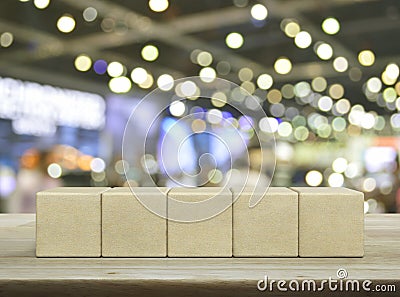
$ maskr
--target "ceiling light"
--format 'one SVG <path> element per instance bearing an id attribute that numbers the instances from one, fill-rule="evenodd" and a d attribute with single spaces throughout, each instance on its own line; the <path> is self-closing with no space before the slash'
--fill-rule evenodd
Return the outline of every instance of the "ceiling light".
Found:
<path id="1" fill-rule="evenodd" d="M 87 7 L 83 12 L 83 17 L 85 21 L 89 22 L 93 22 L 97 17 L 98 13 L 96 9 L 92 7 Z"/>
<path id="2" fill-rule="evenodd" d="M 324 20 L 322 24 L 322 28 L 325 33 L 331 35 L 333 35 L 339 32 L 340 28 L 340 24 L 337 19 L 333 18 L 328 18 Z"/>
<path id="3" fill-rule="evenodd" d="M 147 61 L 154 61 L 158 58 L 159 54 L 158 48 L 156 46 L 152 45 L 147 45 L 142 49 L 141 54 L 142 58 Z"/>
<path id="4" fill-rule="evenodd" d="M 153 85 L 154 81 L 153 76 L 150 74 L 148 72 L 146 78 L 144 82 L 138 84 L 139 86 L 140 87 L 144 89 L 148 89 L 149 88 Z"/>
<path id="5" fill-rule="evenodd" d="M 50 3 L 50 0 L 34 0 L 34 4 L 36 8 L 40 9 L 44 9 L 47 8 Z"/>
<path id="6" fill-rule="evenodd" d="M 334 69 L 338 72 L 345 72 L 348 68 L 348 62 L 346 58 L 344 57 L 338 57 L 334 59 L 333 64 Z"/>
<path id="7" fill-rule="evenodd" d="M 325 60 L 329 60 L 333 55 L 333 50 L 331 46 L 329 44 L 325 43 L 321 43 L 317 46 L 316 53 L 320 59 Z"/>
<path id="8" fill-rule="evenodd" d="M 199 73 L 200 79 L 205 82 L 213 82 L 216 77 L 216 72 L 213 68 L 209 67 L 204 67 L 206 68 L 202 68 Z"/>
<path id="9" fill-rule="evenodd" d="M 300 27 L 298 23 L 293 21 L 289 21 L 284 27 L 284 31 L 287 36 L 293 38 L 300 32 Z"/>
<path id="10" fill-rule="evenodd" d="M 286 74 L 290 72 L 292 68 L 292 64 L 290 60 L 288 58 L 284 57 L 277 59 L 274 65 L 274 67 L 275 71 L 279 74 Z"/>
<path id="11" fill-rule="evenodd" d="M 202 66 L 208 66 L 212 63 L 213 59 L 211 53 L 205 51 L 201 51 L 197 56 L 196 59 L 197 63 Z"/>
<path id="12" fill-rule="evenodd" d="M 114 61 L 109 64 L 107 68 L 107 73 L 112 77 L 117 77 L 122 75 L 124 71 L 124 67 L 121 63 L 117 62 Z"/>
<path id="13" fill-rule="evenodd" d="M 147 78 L 147 71 L 143 68 L 139 67 L 132 69 L 131 75 L 132 81 L 138 84 L 141 84 L 145 82 Z"/>
<path id="14" fill-rule="evenodd" d="M 314 91 L 318 92 L 322 92 L 326 89 L 327 85 L 327 82 L 325 78 L 323 77 L 317 77 L 312 80 L 312 84 L 311 84 Z"/>
<path id="15" fill-rule="evenodd" d="M 75 68 L 79 71 L 80 71 L 84 72 L 89 70 L 92 64 L 92 61 L 90 57 L 86 55 L 82 54 L 82 55 L 77 56 L 74 62 Z"/>
<path id="16" fill-rule="evenodd" d="M 148 4 L 151 10 L 155 12 L 162 12 L 166 10 L 168 8 L 169 4 L 168 0 L 150 0 Z"/>
<path id="17" fill-rule="evenodd" d="M 4 32 L 4 33 L 0 35 L 0 45 L 3 47 L 10 47 L 13 42 L 14 38 L 12 33 L 8 32 Z"/>
<path id="18" fill-rule="evenodd" d="M 375 60 L 375 54 L 370 50 L 364 50 L 360 52 L 358 56 L 359 63 L 363 66 L 371 66 L 374 64 Z"/>
<path id="19" fill-rule="evenodd" d="M 323 176 L 320 171 L 313 170 L 311 171 L 310 171 L 306 174 L 305 179 L 306 183 L 310 186 L 315 187 L 319 186 L 322 182 L 323 180 Z"/>
<path id="20" fill-rule="evenodd" d="M 267 90 L 272 86 L 273 82 L 273 78 L 268 74 L 262 74 L 258 77 L 257 82 L 257 84 L 260 89 Z"/>
<path id="21" fill-rule="evenodd" d="M 397 64 L 391 63 L 392 64 L 388 64 L 385 71 L 388 78 L 394 80 L 396 80 L 398 78 L 399 74 L 399 68 Z"/>
<path id="22" fill-rule="evenodd" d="M 244 41 L 244 39 L 242 35 L 236 32 L 232 32 L 226 36 L 225 43 L 226 41 L 227 46 L 233 49 L 237 49 L 239 48 L 243 45 Z"/>
<path id="23" fill-rule="evenodd" d="M 160 89 L 164 91 L 168 91 L 172 89 L 174 85 L 174 80 L 172 76 L 168 74 L 162 74 L 157 80 L 157 85 Z"/>
<path id="24" fill-rule="evenodd" d="M 72 16 L 68 15 L 64 15 L 58 19 L 57 23 L 57 27 L 60 32 L 65 33 L 69 33 L 73 31 L 75 27 L 76 23 L 74 18 Z"/>
<path id="25" fill-rule="evenodd" d="M 256 20 L 261 20 L 259 21 L 266 19 L 268 15 L 268 11 L 266 7 L 264 5 L 260 4 L 255 4 L 251 9 L 251 16 Z"/>
<path id="26" fill-rule="evenodd" d="M 128 77 L 121 76 L 120 77 L 116 77 L 112 78 L 109 82 L 109 87 L 112 92 L 117 93 L 125 93 L 129 92 L 132 86 L 132 84 Z"/>
<path id="27" fill-rule="evenodd" d="M 179 100 L 172 102 L 169 107 L 169 110 L 172 115 L 178 117 L 183 115 L 184 114 L 186 109 L 185 104 L 181 101 L 177 101 Z"/>
<path id="28" fill-rule="evenodd" d="M 304 49 L 310 46 L 312 42 L 312 38 L 310 34 L 309 33 L 305 31 L 302 31 L 298 33 L 295 38 L 294 41 L 297 47 Z"/>
<path id="29" fill-rule="evenodd" d="M 197 90 L 197 87 L 195 83 L 191 81 L 184 81 L 180 86 L 180 90 L 183 96 L 190 97 L 195 95 Z"/>
<path id="30" fill-rule="evenodd" d="M 382 83 L 380 79 L 376 77 L 371 77 L 367 82 L 367 84 L 366 85 L 368 90 L 373 93 L 379 93 L 382 87 Z"/>
<path id="31" fill-rule="evenodd" d="M 253 72 L 250 68 L 246 67 L 239 69 L 238 75 L 239 79 L 243 82 L 244 81 L 250 81 L 253 77 Z"/>

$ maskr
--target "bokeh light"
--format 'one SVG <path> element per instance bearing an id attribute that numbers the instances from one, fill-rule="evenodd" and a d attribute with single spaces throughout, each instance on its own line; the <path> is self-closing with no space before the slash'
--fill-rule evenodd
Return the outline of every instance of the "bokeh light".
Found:
<path id="1" fill-rule="evenodd" d="M 338 72 L 343 72 L 347 71 L 348 67 L 348 60 L 344 57 L 338 57 L 334 59 L 333 64 L 334 69 Z"/>
<path id="2" fill-rule="evenodd" d="M 223 107 L 227 102 L 227 96 L 222 92 L 216 92 L 212 95 L 211 100 L 211 102 L 213 106 L 218 107 Z"/>
<path id="3" fill-rule="evenodd" d="M 333 55 L 333 50 L 331 46 L 329 44 L 325 43 L 319 43 L 316 47 L 316 53 L 319 58 L 323 60 L 329 60 Z"/>
<path id="4" fill-rule="evenodd" d="M 269 133 L 273 133 L 277 132 L 279 124 L 278 120 L 274 119 L 276 118 L 268 117 L 263 117 L 259 122 L 259 127 L 261 131 Z"/>
<path id="5" fill-rule="evenodd" d="M 200 79 L 205 82 L 211 82 L 215 80 L 216 76 L 216 71 L 211 67 L 204 67 L 206 68 L 202 68 L 199 73 Z"/>
<path id="6" fill-rule="evenodd" d="M 109 83 L 109 87 L 112 92 L 117 93 L 126 93 L 130 91 L 132 87 L 132 84 L 130 79 L 126 77 L 122 76 L 118 76 L 120 77 L 114 77 L 110 79 Z"/>
<path id="7" fill-rule="evenodd" d="M 326 34 L 333 35 L 338 33 L 340 29 L 340 24 L 338 20 L 334 18 L 330 17 L 332 18 L 328 18 L 323 21 L 321 26 L 323 30 Z"/>
<path id="8" fill-rule="evenodd" d="M 136 83 L 137 84 L 141 84 L 145 82 L 147 78 L 148 73 L 144 68 L 140 67 L 137 67 L 133 69 L 131 73 L 131 77 L 132 81 Z"/>
<path id="9" fill-rule="evenodd" d="M 75 67 L 78 71 L 85 72 L 89 70 L 91 68 L 92 62 L 91 58 L 87 55 L 83 54 L 78 56 L 77 56 L 74 62 Z"/>
<path id="10" fill-rule="evenodd" d="M 60 165 L 56 163 L 51 163 L 47 168 L 47 172 L 49 176 L 56 179 L 57 178 L 61 177 L 62 173 L 62 169 Z"/>
<path id="11" fill-rule="evenodd" d="M 238 73 L 238 77 L 242 82 L 246 81 L 250 81 L 253 77 L 253 72 L 250 68 L 246 67 L 244 67 L 240 69 Z"/>
<path id="12" fill-rule="evenodd" d="M 336 159 L 335 159 L 332 164 L 332 168 L 335 172 L 340 173 L 346 172 L 345 171 L 347 167 L 348 163 L 348 162 L 345 158 L 341 157 L 340 157 Z"/>
<path id="13" fill-rule="evenodd" d="M 34 0 L 33 2 L 35 7 L 39 9 L 44 9 L 48 7 L 50 3 L 50 0 Z"/>
<path id="14" fill-rule="evenodd" d="M 199 52 L 196 58 L 197 62 L 200 66 L 208 66 L 212 63 L 213 59 L 213 57 L 211 53 L 206 51 L 202 51 L 200 52 Z"/>
<path id="15" fill-rule="evenodd" d="M 309 33 L 305 31 L 300 31 L 295 37 L 294 41 L 297 47 L 304 49 L 309 47 L 310 46 L 312 42 L 312 38 L 310 34 Z"/>
<path id="16" fill-rule="evenodd" d="M 99 173 L 105 171 L 106 167 L 106 165 L 105 161 L 101 158 L 93 158 L 90 163 L 90 167 L 93 172 Z"/>
<path id="17" fill-rule="evenodd" d="M 277 73 L 280 74 L 284 75 L 289 73 L 290 72 L 292 68 L 292 64 L 290 60 L 289 59 L 285 57 L 280 57 L 282 58 L 277 59 L 274 64 L 274 68 Z"/>
<path id="18" fill-rule="evenodd" d="M 323 181 L 323 177 L 322 173 L 316 170 L 312 170 L 306 173 L 305 180 L 307 184 L 308 185 L 314 187 L 320 186 Z"/>
<path id="19" fill-rule="evenodd" d="M 358 55 L 358 59 L 359 63 L 363 66 L 371 66 L 374 64 L 375 60 L 375 54 L 370 50 L 362 50 Z"/>
<path id="20" fill-rule="evenodd" d="M 260 89 L 267 90 L 273 85 L 273 78 L 268 74 L 261 74 L 257 79 L 257 84 Z"/>
<path id="21" fill-rule="evenodd" d="M 97 10 L 93 7 L 87 7 L 83 12 L 83 17 L 86 22 L 91 22 L 95 21 L 98 15 L 98 14 Z"/>
<path id="22" fill-rule="evenodd" d="M 318 92 L 322 92 L 326 89 L 327 85 L 327 82 L 325 78 L 323 77 L 317 77 L 312 80 L 312 87 L 314 91 Z"/>
<path id="23" fill-rule="evenodd" d="M 117 77 L 122 75 L 124 71 L 124 67 L 120 62 L 114 61 L 110 63 L 109 63 L 107 67 L 107 72 L 109 76 L 113 77 Z"/>
<path id="24" fill-rule="evenodd" d="M 159 54 L 158 48 L 156 46 L 152 45 L 148 45 L 144 46 L 141 52 L 141 54 L 142 58 L 146 61 L 150 61 L 150 62 L 154 61 L 158 58 Z"/>
<path id="25" fill-rule="evenodd" d="M 237 49 L 243 46 L 244 40 L 243 36 L 240 33 L 234 32 L 227 34 L 225 41 L 227 46 L 233 49 Z"/>
<path id="26" fill-rule="evenodd" d="M 142 82 L 138 83 L 139 87 L 144 88 L 142 89 L 147 89 L 151 88 L 154 82 L 154 80 L 153 76 L 149 73 L 147 73 L 145 80 Z"/>
<path id="27" fill-rule="evenodd" d="M 300 31 L 301 30 L 299 24 L 298 25 L 297 21 L 291 20 L 286 20 L 286 19 L 282 21 L 281 26 L 282 27 L 285 34 L 289 37 L 294 38 Z"/>
<path id="28" fill-rule="evenodd" d="M 185 104 L 181 101 L 175 101 L 171 103 L 169 107 L 169 112 L 170 110 L 171 115 L 178 117 L 182 116 L 185 112 L 186 108 Z"/>
<path id="29" fill-rule="evenodd" d="M 167 74 L 161 74 L 157 80 L 157 85 L 160 89 L 164 91 L 168 91 L 172 89 L 174 85 L 174 79 L 171 75 Z"/>
<path id="30" fill-rule="evenodd" d="M 149 0 L 149 2 L 148 4 L 150 9 L 155 12 L 161 12 L 165 11 L 168 7 L 169 5 L 169 1 L 167 0 Z"/>
<path id="31" fill-rule="evenodd" d="M 0 35 L 0 46 L 6 48 L 11 46 L 14 40 L 14 37 L 12 33 L 9 32 L 5 32 Z"/>
<path id="32" fill-rule="evenodd" d="M 67 14 L 60 17 L 57 22 L 57 27 L 60 32 L 64 33 L 68 33 L 72 32 L 75 28 L 76 22 L 74 18 L 70 15 L 67 15 Z"/>
<path id="33" fill-rule="evenodd" d="M 328 183 L 330 187 L 342 187 L 344 183 L 344 176 L 342 174 L 338 173 L 333 173 L 329 176 L 328 181 Z"/>
<path id="34" fill-rule="evenodd" d="M 251 11 L 251 16 L 256 20 L 262 20 L 266 19 L 268 15 L 268 11 L 266 7 L 264 5 L 260 4 L 256 4 L 252 6 Z"/>

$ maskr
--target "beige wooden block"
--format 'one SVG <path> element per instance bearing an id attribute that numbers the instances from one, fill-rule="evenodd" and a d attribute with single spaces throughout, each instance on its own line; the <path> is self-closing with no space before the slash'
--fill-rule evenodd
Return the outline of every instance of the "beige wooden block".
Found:
<path id="1" fill-rule="evenodd" d="M 37 257 L 101 257 L 101 194 L 109 189 L 105 187 L 63 187 L 48 190 L 37 193 L 36 206 L 37 215 L 36 218 L 36 253 Z"/>
<path id="2" fill-rule="evenodd" d="M 114 188 L 103 194 L 102 203 L 102 257 L 166 257 L 167 253 L 167 241 L 166 196 L 169 189 L 167 188 L 143 187 L 133 188 L 133 193 L 129 187 Z M 142 204 L 142 202 L 153 210 L 162 215 L 162 217 L 153 213 Z M 139 195 L 140 201 L 137 198 Z"/>
<path id="3" fill-rule="evenodd" d="M 298 257 L 298 194 L 290 189 L 281 187 L 271 187 L 264 193 L 265 189 L 253 189 L 249 188 L 239 189 L 232 189 L 234 199 L 233 210 L 233 257 Z M 250 208 L 249 203 L 250 197 L 255 194 L 263 199 L 254 207 Z"/>
<path id="4" fill-rule="evenodd" d="M 345 188 L 336 188 L 320 187 L 318 188 L 296 187 L 291 188 L 299 194 L 299 257 L 362 257 L 364 254 L 364 202 L 363 193 Z"/>
<path id="5" fill-rule="evenodd" d="M 177 218 L 181 216 L 187 218 L 190 213 L 191 217 L 198 219 L 206 217 L 210 207 L 216 209 L 223 209 L 223 205 L 228 207 L 223 212 L 206 220 L 194 222 L 179 222 L 169 219 L 168 224 L 168 257 L 232 257 L 232 193 L 227 189 L 208 187 L 202 187 L 200 188 L 172 188 L 168 194 L 168 218 Z M 206 208 L 196 203 L 201 203 L 206 200 L 212 203 Z M 184 202 L 189 205 L 189 209 L 183 208 L 180 202 Z"/>

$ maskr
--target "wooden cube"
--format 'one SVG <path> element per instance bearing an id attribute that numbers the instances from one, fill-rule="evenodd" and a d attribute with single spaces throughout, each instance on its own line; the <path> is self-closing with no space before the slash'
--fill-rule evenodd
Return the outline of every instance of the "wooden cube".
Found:
<path id="1" fill-rule="evenodd" d="M 293 187 L 292 189 L 299 193 L 299 257 L 362 257 L 364 254 L 364 202 L 363 193 L 345 188 L 335 188 L 321 187 L 317 188 L 305 187 Z"/>
<path id="2" fill-rule="evenodd" d="M 37 257 L 101 257 L 101 194 L 110 189 L 105 187 L 98 188 L 92 187 L 63 187 L 48 190 L 37 193 L 36 208 L 37 212 L 36 221 L 36 253 Z"/>
<path id="3" fill-rule="evenodd" d="M 102 257 L 166 257 L 167 253 L 167 242 L 166 197 L 168 188 L 145 187 L 132 188 L 133 192 L 129 187 L 123 187 L 119 188 L 114 188 L 103 194 L 102 203 Z M 143 203 L 162 216 L 158 216 L 141 204 Z"/>
<path id="4" fill-rule="evenodd" d="M 298 194 L 290 189 L 281 187 L 270 187 L 265 193 L 265 189 L 243 188 L 232 189 L 234 201 L 233 208 L 233 257 L 298 257 Z M 249 208 L 249 200 L 254 195 L 263 199 L 254 207 Z"/>
<path id="5" fill-rule="evenodd" d="M 168 257 L 232 257 L 232 193 L 227 189 L 208 187 L 202 187 L 200 188 L 172 188 L 168 194 Z M 172 221 L 171 218 L 187 218 L 189 214 L 192 218 L 201 219 L 208 215 L 202 206 L 196 204 L 209 199 L 213 209 L 222 209 L 226 206 L 225 211 L 217 215 L 205 220 L 194 222 L 186 222 Z M 181 202 L 185 202 L 190 208 L 182 207 Z"/>

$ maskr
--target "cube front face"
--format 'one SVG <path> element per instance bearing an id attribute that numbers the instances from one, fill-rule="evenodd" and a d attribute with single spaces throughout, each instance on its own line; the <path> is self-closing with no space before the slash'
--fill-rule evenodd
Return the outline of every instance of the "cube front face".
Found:
<path id="1" fill-rule="evenodd" d="M 298 194 L 290 189 L 279 187 L 274 188 L 270 188 L 265 192 L 262 200 L 254 208 L 249 208 L 249 201 L 253 191 L 245 189 L 240 193 L 240 189 L 233 189 L 234 198 L 238 196 L 236 201 L 233 205 L 233 257 L 298 257 Z"/>
<path id="2" fill-rule="evenodd" d="M 109 189 L 107 188 L 95 188 L 63 187 L 37 193 L 36 238 L 36 253 L 37 257 L 99 257 L 101 254 L 101 194 Z"/>
<path id="3" fill-rule="evenodd" d="M 299 193 L 299 257 L 362 257 L 364 254 L 364 199 L 362 193 L 353 190 L 342 188 L 291 188 Z"/>
<path id="4" fill-rule="evenodd" d="M 229 206 L 223 212 L 213 217 L 206 220 L 195 222 L 180 222 L 168 220 L 168 256 L 173 257 L 232 257 L 232 210 L 231 206 L 232 200 L 232 193 L 228 190 L 221 190 L 221 188 L 201 188 L 197 189 L 185 188 L 172 188 L 168 194 L 168 217 L 175 217 L 179 216 L 180 207 L 172 200 L 180 202 L 197 202 L 204 201 L 211 198 L 220 203 L 219 206 L 224 205 Z M 194 205 L 193 212 L 198 211 Z"/>
<path id="5" fill-rule="evenodd" d="M 65 187 L 45 191 L 37 193 L 36 241 L 36 257 L 129 257 L 246 257 L 362 257 L 364 253 L 364 198 L 361 192 L 343 188 L 270 188 L 263 194 L 263 198 L 254 208 L 249 208 L 249 200 L 253 193 L 247 189 L 241 192 L 219 188 L 133 188 L 133 194 L 130 188 L 101 188 Z M 179 218 L 192 218 L 196 222 L 180 222 Z M 200 204 L 205 201 L 211 202 L 206 210 Z M 233 197 L 238 198 L 232 207 Z M 207 216 L 209 210 L 213 211 L 213 215 Z M 144 205 L 159 214 L 152 213 Z"/>
<path id="6" fill-rule="evenodd" d="M 166 205 L 167 201 L 166 196 L 169 188 L 133 188 L 134 195 L 128 187 L 123 188 L 114 188 L 103 194 L 102 203 L 102 257 L 166 257 L 167 253 L 167 236 Z M 151 209 L 156 209 L 158 213 L 163 215 L 164 218 L 153 213 L 140 203 L 141 200 L 147 204 L 152 206 Z M 138 194 L 140 201 L 136 198 Z"/>

